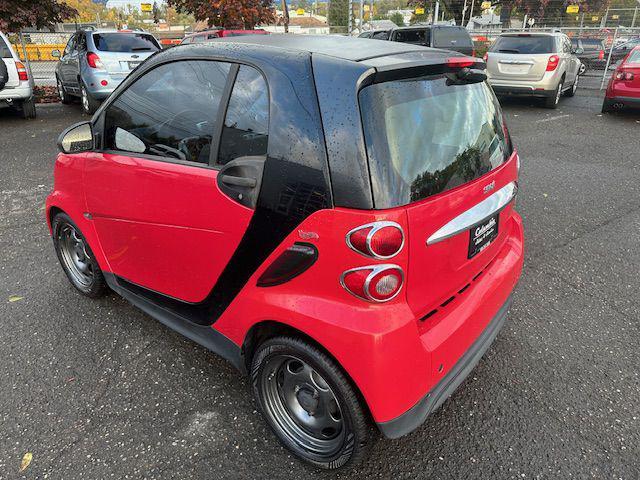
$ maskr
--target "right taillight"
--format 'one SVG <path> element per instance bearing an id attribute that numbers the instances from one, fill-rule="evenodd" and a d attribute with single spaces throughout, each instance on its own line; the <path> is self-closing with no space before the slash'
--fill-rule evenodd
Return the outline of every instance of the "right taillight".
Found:
<path id="1" fill-rule="evenodd" d="M 634 75 L 632 72 L 618 71 L 615 75 L 615 79 L 618 80 L 625 80 L 630 81 L 634 79 Z"/>
<path id="2" fill-rule="evenodd" d="M 554 71 L 557 67 L 559 63 L 559 57 L 556 55 L 551 55 L 548 60 L 546 71 Z"/>
<path id="3" fill-rule="evenodd" d="M 402 269 L 398 265 L 382 264 L 355 268 L 344 272 L 341 278 L 341 284 L 351 294 L 363 300 L 374 302 L 385 302 L 394 298 L 400 291 L 403 285 L 404 279 L 404 274 Z"/>
<path id="4" fill-rule="evenodd" d="M 99 56 L 95 53 L 89 51 L 86 55 L 88 67 L 102 69 L 103 65 L 101 61 Z"/>
<path id="5" fill-rule="evenodd" d="M 601 60 L 605 59 L 604 58 L 604 52 L 605 54 L 604 50 L 600 50 L 599 53 L 598 59 Z"/>
<path id="6" fill-rule="evenodd" d="M 388 259 L 393 257 L 399 253 L 402 249 L 404 244 L 404 233 L 401 226 L 395 222 L 383 221 L 379 221 L 359 226 L 353 229 L 346 235 L 346 242 L 349 247 L 355 251 L 365 256 L 380 259 Z"/>
<path id="7" fill-rule="evenodd" d="M 27 81 L 28 79 L 28 75 L 27 70 L 25 66 L 22 62 L 16 61 L 15 64 L 17 70 L 18 76 L 19 81 Z"/>

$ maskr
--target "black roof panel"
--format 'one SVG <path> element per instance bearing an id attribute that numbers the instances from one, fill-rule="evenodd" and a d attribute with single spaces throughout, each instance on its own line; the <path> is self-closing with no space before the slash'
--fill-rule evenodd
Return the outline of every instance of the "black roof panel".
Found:
<path id="1" fill-rule="evenodd" d="M 261 45 L 284 49 L 290 51 L 304 52 L 321 54 L 356 62 L 377 57 L 401 54 L 411 52 L 423 52 L 426 47 L 396 42 L 375 40 L 342 36 L 317 35 L 273 34 L 271 35 L 252 35 L 233 37 L 227 37 L 214 40 L 210 43 L 238 43 L 252 45 Z"/>

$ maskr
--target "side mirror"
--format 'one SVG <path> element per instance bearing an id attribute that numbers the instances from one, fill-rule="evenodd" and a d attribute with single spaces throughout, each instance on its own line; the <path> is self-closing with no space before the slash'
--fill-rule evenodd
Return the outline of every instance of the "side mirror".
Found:
<path id="1" fill-rule="evenodd" d="M 91 122 L 80 122 L 64 130 L 59 136 L 57 144 L 60 151 L 69 154 L 78 153 L 92 150 L 94 147 L 94 140 Z"/>
<path id="2" fill-rule="evenodd" d="M 59 49 L 55 49 L 51 51 L 51 57 L 59 59 L 61 57 L 61 53 Z"/>

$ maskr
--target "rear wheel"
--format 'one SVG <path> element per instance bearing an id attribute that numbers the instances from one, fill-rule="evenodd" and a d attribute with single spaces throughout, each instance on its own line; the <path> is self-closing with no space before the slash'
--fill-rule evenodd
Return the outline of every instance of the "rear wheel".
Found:
<path id="1" fill-rule="evenodd" d="M 557 108 L 561 95 L 562 95 L 563 81 L 561 80 L 553 94 L 545 99 L 545 108 L 555 109 Z"/>
<path id="2" fill-rule="evenodd" d="M 28 119 L 32 119 L 36 117 L 36 110 L 35 101 L 32 97 L 27 100 L 23 101 L 20 106 L 20 114 L 23 118 Z"/>
<path id="3" fill-rule="evenodd" d="M 99 108 L 100 104 L 87 89 L 84 83 L 81 82 L 81 103 L 83 111 L 88 114 L 92 114 Z"/>
<path id="4" fill-rule="evenodd" d="M 68 94 L 66 92 L 61 80 L 57 77 L 56 76 L 57 90 L 61 103 L 65 104 L 69 104 L 73 101 L 72 100 Z"/>
<path id="5" fill-rule="evenodd" d="M 256 351 L 251 364 L 251 375 L 253 391 L 262 414 L 283 445 L 304 461 L 324 469 L 335 469 L 349 464 L 353 465 L 361 459 L 367 447 L 370 431 L 364 411 L 356 393 L 340 369 L 332 359 L 315 347 L 304 341 L 293 337 L 275 337 L 264 342 Z"/>
<path id="6" fill-rule="evenodd" d="M 52 227 L 54 246 L 60 263 L 70 282 L 80 293 L 93 298 L 101 297 L 107 290 L 106 282 L 90 248 L 81 232 L 69 216 L 63 213 L 58 213 L 52 221 Z"/>

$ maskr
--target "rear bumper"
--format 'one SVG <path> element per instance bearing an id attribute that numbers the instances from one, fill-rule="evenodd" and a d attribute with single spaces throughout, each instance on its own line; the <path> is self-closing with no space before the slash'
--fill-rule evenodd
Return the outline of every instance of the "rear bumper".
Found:
<path id="1" fill-rule="evenodd" d="M 555 90 L 544 90 L 546 89 L 531 86 L 529 87 L 518 86 L 500 85 L 491 85 L 496 95 L 515 96 L 522 96 L 545 97 L 550 97 L 555 95 Z"/>
<path id="2" fill-rule="evenodd" d="M 505 322 L 512 300 L 512 296 L 510 296 L 482 333 L 444 378 L 413 407 L 398 417 L 390 421 L 377 423 L 380 430 L 388 438 L 398 438 L 418 428 L 432 412 L 436 410 L 446 399 L 450 397 L 471 372 L 494 341 Z"/>
<path id="3" fill-rule="evenodd" d="M 0 104 L 7 100 L 22 100 L 30 98 L 32 95 L 32 90 L 27 81 L 21 83 L 25 85 L 22 85 L 14 87 L 5 87 L 0 90 Z"/>
<path id="4" fill-rule="evenodd" d="M 640 97 L 634 97 L 618 96 L 616 97 L 606 97 L 604 101 L 611 105 L 620 104 L 625 107 L 640 108 Z"/>

